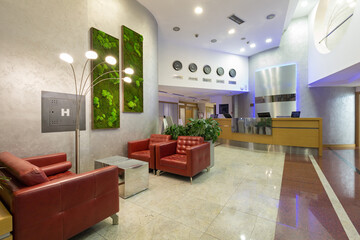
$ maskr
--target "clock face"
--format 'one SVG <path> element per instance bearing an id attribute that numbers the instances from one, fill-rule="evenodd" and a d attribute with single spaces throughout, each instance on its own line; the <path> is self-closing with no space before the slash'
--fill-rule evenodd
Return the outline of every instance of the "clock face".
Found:
<path id="1" fill-rule="evenodd" d="M 229 76 L 233 78 L 236 76 L 236 70 L 235 69 L 231 69 L 229 72 Z"/>
<path id="2" fill-rule="evenodd" d="M 173 62 L 173 68 L 177 71 L 181 70 L 182 68 L 182 63 L 179 61 L 177 60 Z"/>
<path id="3" fill-rule="evenodd" d="M 224 73 L 224 69 L 222 67 L 218 67 L 220 68 L 217 68 L 217 74 L 218 76 L 222 76 Z"/>
<path id="4" fill-rule="evenodd" d="M 211 67 L 209 65 L 205 65 L 203 68 L 203 72 L 206 74 L 210 74 L 211 72 Z"/>
<path id="5" fill-rule="evenodd" d="M 197 65 L 195 63 L 191 63 L 189 66 L 189 70 L 192 72 L 196 72 L 197 70 Z"/>

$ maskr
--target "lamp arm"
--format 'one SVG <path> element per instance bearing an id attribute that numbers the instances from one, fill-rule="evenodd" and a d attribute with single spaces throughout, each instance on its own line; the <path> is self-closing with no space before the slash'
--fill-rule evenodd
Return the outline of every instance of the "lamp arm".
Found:
<path id="1" fill-rule="evenodd" d="M 94 82 L 95 82 L 100 78 L 110 73 L 115 73 L 115 72 L 119 73 L 119 71 L 117 70 L 111 70 L 113 71 L 109 71 L 104 73 L 100 75 L 95 79 L 94 79 L 90 85 L 90 87 L 93 86 Z M 81 94 L 83 94 L 85 89 L 85 83 L 87 82 L 84 82 L 84 84 L 83 88 L 81 92 Z M 118 78 L 106 78 L 109 79 L 120 79 Z M 87 89 L 86 90 L 87 92 Z"/>
<path id="2" fill-rule="evenodd" d="M 122 79 L 120 78 L 106 78 L 104 79 L 103 79 L 99 81 L 94 84 L 90 85 L 86 90 L 84 96 L 86 96 L 93 87 L 104 81 L 112 79 Z"/>
<path id="3" fill-rule="evenodd" d="M 77 96 L 78 94 L 77 87 L 77 83 L 75 71 L 74 69 L 73 64 L 70 63 L 71 68 L 73 73 L 75 84 L 75 90 Z"/>
<path id="4" fill-rule="evenodd" d="M 84 65 L 81 77 L 80 85 L 79 94 L 81 91 L 82 85 L 84 73 L 87 65 L 89 61 L 89 60 L 88 58 Z"/>
<path id="5" fill-rule="evenodd" d="M 101 62 L 96 65 L 92 68 L 90 72 L 87 76 L 83 85 L 81 92 L 83 92 L 83 91 L 88 80 L 91 75 L 96 68 L 100 65 L 106 63 L 106 61 L 102 61 L 104 62 Z"/>

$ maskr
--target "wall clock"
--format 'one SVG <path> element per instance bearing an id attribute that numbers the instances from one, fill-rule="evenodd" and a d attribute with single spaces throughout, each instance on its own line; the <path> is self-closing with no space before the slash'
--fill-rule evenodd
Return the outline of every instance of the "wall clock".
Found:
<path id="1" fill-rule="evenodd" d="M 203 68 L 203 72 L 206 74 L 210 74 L 211 72 L 211 67 L 209 65 L 205 65 Z"/>
<path id="2" fill-rule="evenodd" d="M 229 76 L 233 78 L 236 76 L 236 70 L 235 69 L 231 69 L 229 72 Z"/>
<path id="3" fill-rule="evenodd" d="M 197 70 L 197 65 L 195 63 L 191 63 L 189 66 L 189 70 L 192 72 L 196 72 Z"/>
<path id="4" fill-rule="evenodd" d="M 182 68 L 182 63 L 179 61 L 177 60 L 173 62 L 173 68 L 177 71 L 181 70 Z"/>
<path id="5" fill-rule="evenodd" d="M 220 68 L 217 68 L 217 74 L 218 76 L 222 76 L 224 73 L 224 69 L 222 67 L 218 67 Z"/>

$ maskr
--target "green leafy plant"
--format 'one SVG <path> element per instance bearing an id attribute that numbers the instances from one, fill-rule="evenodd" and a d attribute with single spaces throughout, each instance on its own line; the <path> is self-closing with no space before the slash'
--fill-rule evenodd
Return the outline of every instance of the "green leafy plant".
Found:
<path id="1" fill-rule="evenodd" d="M 93 103 L 98 109 L 100 106 L 100 102 L 98 97 L 94 97 L 93 102 Z"/>
<path id="2" fill-rule="evenodd" d="M 172 139 L 176 140 L 178 137 L 179 136 L 187 136 L 187 128 L 183 126 L 174 124 L 166 128 L 164 134 L 169 135 L 171 135 Z"/>
<path id="3" fill-rule="evenodd" d="M 102 90 L 102 96 L 106 98 L 108 101 L 110 106 L 114 105 L 113 104 L 113 95 L 111 95 L 111 93 L 106 90 Z"/>
<path id="4" fill-rule="evenodd" d="M 113 124 L 117 119 L 117 112 L 115 108 L 114 107 L 111 113 L 111 115 L 108 119 L 108 124 L 111 128 L 113 125 Z"/>
<path id="5" fill-rule="evenodd" d="M 205 141 L 209 141 L 216 142 L 216 141 L 222 130 L 221 129 L 218 122 L 211 118 L 207 118 L 209 119 L 189 119 L 189 121 L 186 126 L 188 135 L 191 136 L 199 136 L 203 137 Z"/>
<path id="6" fill-rule="evenodd" d="M 104 115 L 103 113 L 101 116 L 99 114 L 96 118 L 96 120 L 99 121 L 103 121 L 106 117 L 105 113 Z"/>

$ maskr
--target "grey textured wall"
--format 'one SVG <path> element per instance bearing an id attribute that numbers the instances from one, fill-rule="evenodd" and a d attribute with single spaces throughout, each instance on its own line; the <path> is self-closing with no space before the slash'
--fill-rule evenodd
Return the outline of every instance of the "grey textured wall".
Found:
<path id="1" fill-rule="evenodd" d="M 242 94 L 237 96 L 239 117 L 248 116 L 253 116 L 253 109 L 249 104 L 254 102 L 254 90 L 255 70 L 278 65 L 293 63 L 297 64 L 297 100 L 298 109 L 301 110 L 301 117 L 319 117 L 323 118 L 323 144 L 354 144 L 355 134 L 355 88 L 333 87 L 309 88 L 308 85 L 308 26 L 307 17 L 293 20 L 284 34 L 279 48 L 275 48 L 255 55 L 249 58 L 249 93 Z"/>
<path id="2" fill-rule="evenodd" d="M 82 65 L 85 61 L 84 52 L 89 49 L 89 27 L 95 27 L 121 39 L 121 25 L 125 25 L 140 33 L 144 36 L 144 112 L 136 114 L 120 113 L 120 129 L 112 130 L 91 130 L 91 100 L 89 94 L 86 100 L 87 130 L 81 132 L 81 172 L 93 169 L 95 159 L 112 155 L 126 155 L 128 141 L 147 137 L 158 130 L 158 104 L 153 104 L 158 102 L 157 65 L 157 23 L 151 14 L 141 5 L 137 1 L 129 0 L 80 0 L 74 1 L 70 0 L 58 1 L 36 0 L 32 1 L 20 0 L 2 0 L 0 4 L 0 73 L 0 151 L 9 151 L 20 157 L 24 157 L 59 152 L 67 152 L 69 160 L 74 161 L 74 132 L 50 133 L 41 133 L 41 90 L 69 93 L 74 93 L 74 85 L 70 67 L 59 59 L 59 54 L 66 51 L 74 57 L 74 64 L 77 74 L 81 74 Z"/>

